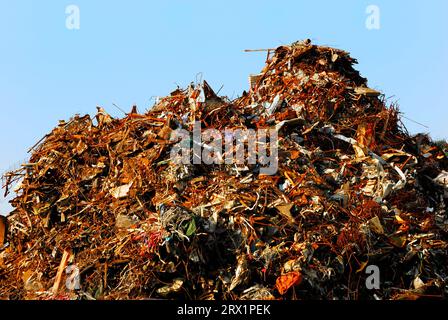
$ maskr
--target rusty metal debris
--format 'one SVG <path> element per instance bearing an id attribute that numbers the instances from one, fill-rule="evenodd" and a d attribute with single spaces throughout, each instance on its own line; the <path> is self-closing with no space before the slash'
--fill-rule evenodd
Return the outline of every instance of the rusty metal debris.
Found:
<path id="1" fill-rule="evenodd" d="M 0 247 L 3 247 L 5 244 L 7 240 L 7 229 L 8 231 L 7 222 L 7 218 L 3 216 L 0 216 Z"/>
<path id="2" fill-rule="evenodd" d="M 183 90 L 178 89 L 162 99 L 146 114 L 138 114 L 135 108 L 122 119 L 114 119 L 100 107 L 94 120 L 89 116 L 76 116 L 67 122 L 63 121 L 31 150 L 31 159 L 18 170 L 5 175 L 4 186 L 7 195 L 15 183 L 17 195 L 11 202 L 15 209 L 8 217 L 9 242 L 3 244 L 6 222 L 0 225 L 0 296 L 5 299 L 338 299 L 391 299 L 446 298 L 448 276 L 447 153 L 425 135 L 411 136 L 402 127 L 397 106 L 387 106 L 381 93 L 368 87 L 367 82 L 352 66 L 357 62 L 346 52 L 304 41 L 268 50 L 267 64 L 260 74 L 250 76 L 250 90 L 234 101 L 218 96 L 205 81 Z M 170 161 L 171 132 L 179 128 L 193 130 L 193 121 L 200 121 L 204 128 L 276 129 L 279 135 L 278 170 L 273 176 L 260 174 L 258 165 L 238 166 L 234 164 L 175 164 Z M 370 290 L 365 286 L 366 267 L 376 265 L 381 272 L 381 289 Z M 70 289 L 65 286 L 67 265 L 79 269 L 80 288 Z"/>

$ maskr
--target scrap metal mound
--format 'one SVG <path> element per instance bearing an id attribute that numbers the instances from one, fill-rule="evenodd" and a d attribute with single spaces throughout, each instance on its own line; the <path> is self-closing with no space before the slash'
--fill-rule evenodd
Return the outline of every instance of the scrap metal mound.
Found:
<path id="1" fill-rule="evenodd" d="M 447 152 L 423 135 L 412 137 L 401 127 L 397 107 L 388 106 L 380 93 L 367 87 L 367 81 L 351 66 L 356 62 L 345 51 L 298 42 L 269 51 L 266 65 L 260 74 L 251 76 L 251 89 L 233 102 L 216 95 L 205 81 L 162 98 L 147 114 L 138 114 L 135 109 L 120 120 L 112 118 L 100 107 L 95 118 L 77 116 L 60 124 L 31 150 L 31 159 L 21 169 L 5 175 L 4 186 L 8 194 L 15 183 L 16 196 L 11 202 L 15 209 L 3 224 L 9 235 L 2 233 L 0 257 L 0 298 L 10 299 L 387 299 L 446 298 L 448 277 Z M 200 121 L 203 128 L 275 129 L 278 133 L 278 171 L 273 175 L 260 174 L 260 164 L 176 164 L 169 159 L 175 142 L 169 139 L 174 129 L 193 130 L 193 121 Z"/>

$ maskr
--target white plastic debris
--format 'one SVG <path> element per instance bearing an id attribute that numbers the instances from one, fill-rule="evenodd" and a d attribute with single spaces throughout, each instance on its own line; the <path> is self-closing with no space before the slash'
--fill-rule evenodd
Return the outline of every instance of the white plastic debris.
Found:
<path id="1" fill-rule="evenodd" d="M 132 185 L 132 183 L 130 183 L 125 185 L 124 185 L 114 188 L 110 191 L 111 194 L 114 198 L 119 199 L 127 197 L 129 192 Z"/>

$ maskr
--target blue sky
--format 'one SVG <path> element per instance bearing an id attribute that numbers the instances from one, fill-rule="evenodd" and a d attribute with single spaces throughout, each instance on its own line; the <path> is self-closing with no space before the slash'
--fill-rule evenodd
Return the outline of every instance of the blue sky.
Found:
<path id="1" fill-rule="evenodd" d="M 139 1 L 74 0 L 70 1 L 30 0 L 0 1 L 0 173 L 27 158 L 26 150 L 56 125 L 59 119 L 68 119 L 74 114 L 95 113 L 95 105 L 100 105 L 117 117 L 123 115 L 112 106 L 113 102 L 128 111 L 135 102 L 142 112 L 151 105 L 153 97 L 166 95 L 178 85 L 184 86 L 195 80 L 199 72 L 216 90 L 225 85 L 220 93 L 234 98 L 247 88 L 247 76 L 260 70 L 264 65 L 265 54 L 243 53 L 244 49 L 269 48 L 310 37 L 314 43 L 333 46 L 350 51 L 359 61 L 358 69 L 369 79 L 370 86 L 384 92 L 391 101 L 398 101 L 402 111 L 409 118 L 427 125 L 426 128 L 404 119 L 410 132 L 430 132 L 434 138 L 448 138 L 446 96 L 448 81 L 448 0 L 411 1 L 407 0 L 281 1 L 197 1 L 193 0 Z M 374 4 L 380 8 L 381 27 L 378 31 L 365 28 L 367 6 Z M 72 3 L 80 8 L 80 30 L 67 30 L 65 8 Z M 0 206 L 0 212 L 6 210 L 4 202 Z"/>

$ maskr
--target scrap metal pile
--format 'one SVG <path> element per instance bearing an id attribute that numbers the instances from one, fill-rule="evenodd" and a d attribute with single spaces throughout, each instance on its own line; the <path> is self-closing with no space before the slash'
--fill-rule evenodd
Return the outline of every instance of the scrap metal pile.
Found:
<path id="1" fill-rule="evenodd" d="M 448 153 L 424 135 L 411 137 L 400 124 L 398 108 L 387 105 L 383 95 L 367 87 L 367 82 L 352 66 L 357 62 L 345 51 L 298 42 L 269 51 L 266 65 L 260 74 L 251 76 L 251 89 L 233 102 L 216 95 L 206 82 L 191 85 L 186 91 L 179 89 L 161 99 L 147 114 L 140 114 L 134 109 L 122 119 L 112 118 L 100 107 L 95 118 L 77 116 L 60 124 L 31 150 L 31 159 L 22 168 L 3 177 L 7 194 L 13 186 L 17 195 L 11 202 L 15 209 L 7 218 L 8 235 L 0 252 L 0 297 L 4 299 L 391 299 L 448 298 L 448 211 Z M 193 130 L 194 121 L 200 121 L 203 129 L 275 129 L 278 134 L 278 170 L 270 175 L 261 172 L 259 163 L 185 164 L 173 162 L 170 154 L 177 141 L 171 139 L 174 129 Z M 367 284 L 371 269 L 379 271 L 379 288 Z M 208 146 L 202 142 L 201 151 Z"/>

